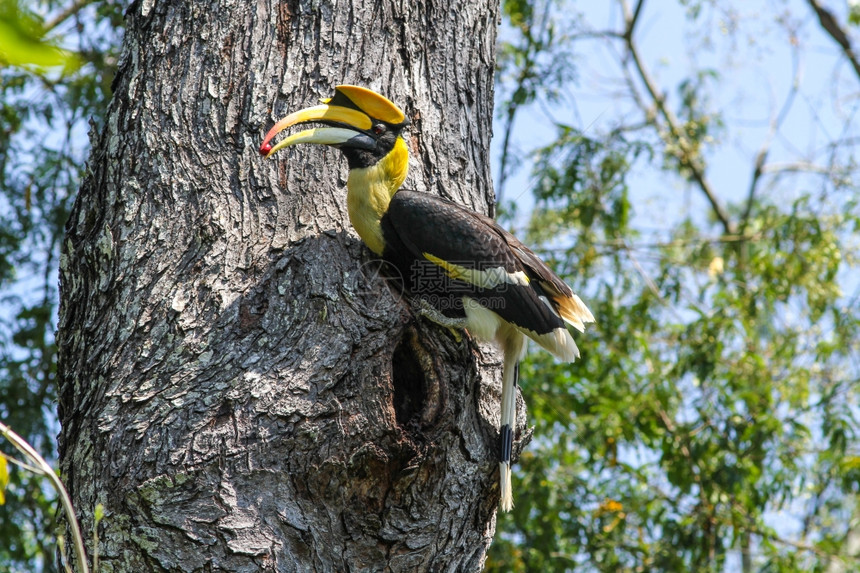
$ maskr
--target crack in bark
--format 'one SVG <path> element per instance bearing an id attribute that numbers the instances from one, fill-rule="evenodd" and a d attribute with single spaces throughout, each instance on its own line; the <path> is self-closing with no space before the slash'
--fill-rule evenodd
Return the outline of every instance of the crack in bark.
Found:
<path id="1" fill-rule="evenodd" d="M 361 3 L 339 0 L 245 3 L 229 0 L 204 7 L 161 2 L 133 3 L 105 130 L 95 138 L 89 169 L 70 220 L 63 254 L 60 333 L 61 468 L 87 529 L 96 503 L 104 504 L 102 563 L 118 571 L 209 570 L 335 571 L 388 568 L 393 571 L 479 570 L 494 524 L 493 436 L 499 390 L 488 389 L 495 372 L 480 365 L 470 343 L 456 342 L 443 330 L 411 320 L 407 306 L 390 298 L 389 287 L 378 281 L 359 293 L 352 278 L 367 255 L 345 219 L 342 165 L 335 149 L 291 151 L 276 162 L 261 159 L 255 148 L 274 111 L 306 105 L 338 83 L 364 83 L 422 113 L 411 137 L 415 150 L 409 187 L 445 193 L 467 204 L 483 205 L 492 194 L 486 155 L 491 127 L 491 103 L 480 98 L 492 91 L 492 58 L 466 58 L 456 54 L 492 51 L 498 6 L 491 3 L 452 8 L 440 2 L 379 3 L 375 22 Z M 349 38 L 358 36 L 371 53 L 359 55 Z M 420 399 L 403 400 L 404 393 L 420 387 Z M 383 49 L 392 38 L 402 38 L 398 49 Z"/>

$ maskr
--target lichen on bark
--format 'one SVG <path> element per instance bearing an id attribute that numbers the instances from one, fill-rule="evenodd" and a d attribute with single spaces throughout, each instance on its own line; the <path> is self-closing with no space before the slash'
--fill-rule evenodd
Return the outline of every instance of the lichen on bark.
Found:
<path id="1" fill-rule="evenodd" d="M 335 149 L 296 149 L 272 162 L 256 153 L 261 136 L 281 113 L 313 102 L 341 83 L 368 85 L 398 102 L 410 116 L 411 173 L 405 187 L 440 194 L 487 213 L 492 197 L 488 160 L 492 107 L 493 55 L 498 6 L 491 2 L 453 6 L 445 2 L 232 2 L 210 4 L 147 1 L 131 4 L 123 53 L 104 130 L 94 136 L 90 168 L 70 218 L 61 269 L 60 364 L 61 467 L 87 529 L 96 503 L 105 505 L 100 551 L 103 570 L 479 571 L 494 528 L 497 497 L 493 451 L 498 411 L 498 362 L 493 352 L 414 317 L 406 300 L 386 281 L 359 272 L 373 258 L 350 228 L 345 213 L 345 166 Z"/>

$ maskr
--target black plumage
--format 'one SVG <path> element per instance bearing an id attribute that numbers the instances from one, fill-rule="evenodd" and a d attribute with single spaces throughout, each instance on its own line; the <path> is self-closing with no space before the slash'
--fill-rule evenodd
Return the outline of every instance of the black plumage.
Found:
<path id="1" fill-rule="evenodd" d="M 285 116 L 268 132 L 259 150 L 268 157 L 280 149 L 300 143 L 315 143 L 335 146 L 345 154 L 350 170 L 347 186 L 347 207 L 352 226 L 371 250 L 393 264 L 402 276 L 405 286 L 419 301 L 417 312 L 447 327 L 467 328 L 474 336 L 497 342 L 504 353 L 500 423 L 499 478 L 501 507 L 508 512 L 513 506 L 510 462 L 516 414 L 516 389 L 519 362 L 529 337 L 561 360 L 573 362 L 580 354 L 565 322 L 582 331 L 585 323 L 595 319 L 582 301 L 541 259 L 493 220 L 447 200 L 426 194 L 399 190 L 408 172 L 408 148 L 400 132 L 410 123 L 406 116 L 393 102 L 363 87 L 338 85 L 334 96 L 321 105 L 306 108 Z M 269 142 L 281 131 L 297 123 L 320 122 L 329 127 L 305 130 L 287 137 L 274 146 Z"/>
<path id="2" fill-rule="evenodd" d="M 423 297 L 448 317 L 463 316 L 462 296 L 468 296 L 500 315 L 505 321 L 538 334 L 545 334 L 564 326 L 563 320 L 549 304 L 549 297 L 540 284 L 540 277 L 553 272 L 536 256 L 525 263 L 511 247 L 512 243 L 521 249 L 527 250 L 519 241 L 490 218 L 468 210 L 448 200 L 419 192 L 399 191 L 391 200 L 388 210 L 381 220 L 385 249 L 383 256 L 397 267 L 412 294 Z M 508 274 L 521 273 L 529 283 L 503 282 L 491 288 L 483 288 L 468 281 L 450 277 L 443 268 L 427 259 L 425 253 L 452 264 L 481 272 L 503 269 Z"/>

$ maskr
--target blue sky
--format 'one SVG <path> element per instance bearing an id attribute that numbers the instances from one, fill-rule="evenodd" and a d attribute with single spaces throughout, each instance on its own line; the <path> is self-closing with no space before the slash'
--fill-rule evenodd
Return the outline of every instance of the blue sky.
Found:
<path id="1" fill-rule="evenodd" d="M 824 35 L 805 1 L 790 1 L 782 3 L 757 1 L 746 2 L 733 14 L 725 2 L 723 8 L 704 7 L 700 19 L 693 21 L 686 17 L 682 6 L 675 2 L 647 2 L 635 34 L 649 70 L 668 98 L 669 106 L 678 109 L 678 85 L 694 71 L 709 67 L 717 76 L 708 80 L 708 108 L 719 112 L 725 126 L 716 132 L 717 142 L 706 150 L 709 178 L 723 202 L 744 200 L 749 187 L 753 170 L 752 159 L 768 136 L 770 120 L 777 115 L 791 92 L 792 83 L 797 80 L 798 89 L 781 129 L 773 138 L 769 161 L 783 163 L 825 159 L 826 145 L 847 127 L 856 132 L 860 99 L 856 97 L 857 82 L 850 68 L 846 65 L 832 39 Z M 617 86 L 622 77 L 618 54 L 624 52 L 621 40 L 578 40 L 575 63 L 580 79 L 570 88 L 569 106 L 556 112 L 556 118 L 596 134 L 616 124 L 619 117 L 642 116 L 626 101 L 617 96 Z M 645 226 L 666 215 L 666 200 L 670 201 L 671 213 L 700 212 L 705 203 L 698 190 L 693 190 L 677 177 L 659 170 L 659 157 L 652 165 L 638 164 L 633 192 L 640 199 L 637 213 Z M 554 134 L 549 117 L 533 105 L 518 118 L 515 140 L 520 150 L 528 151 L 550 142 Z M 617 2 L 578 3 L 587 29 L 620 31 L 624 24 Z M 523 213 L 531 206 L 527 166 L 508 182 L 505 199 L 516 199 Z M 780 16 L 775 8 L 795 17 L 797 51 L 793 51 L 789 32 L 773 21 Z M 502 125 L 495 121 L 494 160 L 498 162 Z M 843 115 L 831 114 L 833 100 L 837 100 Z M 783 200 L 792 197 L 791 189 L 779 188 Z M 819 185 L 816 175 L 806 181 L 812 186 Z"/>

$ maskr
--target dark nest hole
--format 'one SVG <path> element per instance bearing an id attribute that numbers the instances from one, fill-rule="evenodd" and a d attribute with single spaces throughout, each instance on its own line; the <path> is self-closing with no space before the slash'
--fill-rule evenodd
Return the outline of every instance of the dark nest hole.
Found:
<path id="1" fill-rule="evenodd" d="M 394 354 L 391 359 L 391 365 L 394 388 L 394 411 L 398 424 L 402 427 L 410 427 L 420 422 L 427 398 L 427 382 L 424 377 L 424 371 L 421 367 L 421 362 L 415 352 L 410 340 L 411 336 L 405 336 L 394 350 Z"/>
<path id="2" fill-rule="evenodd" d="M 411 428 L 420 423 L 426 406 L 427 394 L 427 381 L 419 358 L 412 343 L 413 335 L 404 337 L 395 349 L 392 358 L 393 394 L 393 402 L 397 423 L 403 428 Z"/>

